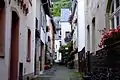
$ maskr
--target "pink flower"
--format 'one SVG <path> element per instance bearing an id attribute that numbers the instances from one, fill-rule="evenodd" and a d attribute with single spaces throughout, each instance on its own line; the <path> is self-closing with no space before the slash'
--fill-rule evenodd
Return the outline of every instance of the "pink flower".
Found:
<path id="1" fill-rule="evenodd" d="M 112 36 L 112 31 L 109 31 L 108 35 L 111 36 Z"/>
<path id="2" fill-rule="evenodd" d="M 113 29 L 115 28 L 107 30 L 102 33 L 100 43 L 98 45 L 101 49 L 104 44 L 104 41 L 108 38 L 113 36 L 113 32 L 117 32 L 116 33 L 120 32 L 120 25 L 116 27 L 118 28 L 117 29 Z"/>
<path id="3" fill-rule="evenodd" d="M 103 32 L 102 35 L 105 35 L 106 33 L 107 32 Z"/>
<path id="4" fill-rule="evenodd" d="M 113 29 L 114 32 L 118 32 L 118 29 Z"/>

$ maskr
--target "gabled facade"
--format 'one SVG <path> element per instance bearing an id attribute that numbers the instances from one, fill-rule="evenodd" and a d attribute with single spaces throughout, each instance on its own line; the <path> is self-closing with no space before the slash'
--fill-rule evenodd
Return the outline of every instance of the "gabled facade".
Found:
<path id="1" fill-rule="evenodd" d="M 0 55 L 0 76 L 1 80 L 9 80 L 30 79 L 34 74 L 34 60 L 35 44 L 35 5 L 36 1 L 34 0 L 1 0 L 0 3 L 0 19 L 1 17 L 0 26 L 1 26 L 0 31 L 1 29 L 0 42 L 1 45 L 0 50 L 1 50 Z"/>
<path id="2" fill-rule="evenodd" d="M 47 41 L 46 40 L 46 36 L 47 20 L 46 15 L 51 16 L 49 11 L 50 1 L 46 0 L 1 0 L 0 3 L 0 45 L 0 76 L 1 80 L 29 80 L 34 77 L 32 76 L 38 75 L 42 72 L 44 71 L 45 59 L 45 46 Z M 54 49 L 52 45 L 53 51 L 54 54 Z M 51 39 L 54 40 L 54 37 Z M 54 42 L 53 40 L 53 44 L 54 46 Z M 53 23 L 52 20 L 51 23 Z"/>
<path id="3" fill-rule="evenodd" d="M 69 9 L 67 8 L 62 8 L 61 11 L 60 21 L 61 31 L 61 41 L 63 46 L 66 42 L 66 37 L 67 39 L 70 35 L 71 31 L 71 26 L 68 20 L 69 20 L 69 17 L 71 13 Z M 69 38 L 69 40 L 70 40 L 70 39 Z"/>

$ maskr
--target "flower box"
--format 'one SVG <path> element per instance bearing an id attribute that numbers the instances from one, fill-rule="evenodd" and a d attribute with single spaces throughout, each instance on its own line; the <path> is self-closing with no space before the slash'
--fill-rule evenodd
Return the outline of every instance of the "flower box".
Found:
<path id="1" fill-rule="evenodd" d="M 105 31 L 102 33 L 102 37 L 100 42 L 101 43 L 97 45 L 101 48 L 107 46 L 108 46 L 117 42 L 120 41 L 120 26 L 118 26 L 117 29 L 111 29 L 107 31 Z"/>

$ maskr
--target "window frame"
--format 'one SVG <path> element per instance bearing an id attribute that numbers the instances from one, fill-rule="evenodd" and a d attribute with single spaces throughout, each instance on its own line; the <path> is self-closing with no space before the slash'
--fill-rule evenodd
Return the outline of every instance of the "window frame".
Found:
<path id="1" fill-rule="evenodd" d="M 116 28 L 118 25 L 117 25 L 117 17 L 118 17 L 117 12 L 118 14 L 120 13 L 120 0 L 119 0 L 119 7 L 117 7 L 117 5 L 116 5 L 116 0 L 112 0 L 111 4 L 110 4 L 110 12 L 109 15 L 110 16 L 109 19 L 110 19 L 110 29 L 112 29 L 112 28 Z M 114 9 L 112 13 L 112 8 L 114 4 Z M 112 22 L 112 19 L 114 19 L 114 21 Z M 119 16 L 119 19 L 120 19 L 120 16 Z M 120 21 L 119 24 L 120 24 Z M 114 26 L 111 26 L 114 25 Z M 114 22 L 114 23 L 113 23 Z"/>

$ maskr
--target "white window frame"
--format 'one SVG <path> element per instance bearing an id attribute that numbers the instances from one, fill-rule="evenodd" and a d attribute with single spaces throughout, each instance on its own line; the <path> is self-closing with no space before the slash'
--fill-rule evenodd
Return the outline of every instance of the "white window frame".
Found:
<path id="1" fill-rule="evenodd" d="M 110 7 L 111 5 L 110 9 L 110 29 L 115 28 L 118 26 L 117 23 L 117 17 L 116 15 L 119 11 L 120 13 L 120 4 L 119 7 L 116 8 L 116 0 L 112 0 L 111 4 Z M 114 27 L 112 27 L 112 20 L 111 19 L 114 18 Z M 113 13 L 111 13 L 112 11 L 112 6 L 114 3 L 114 9 Z M 119 0 L 119 4 L 120 2 L 120 0 Z M 120 16 L 120 15 L 119 14 L 119 16 Z M 120 19 L 120 18 L 119 17 L 119 19 Z M 119 23 L 120 25 L 120 22 Z"/>

